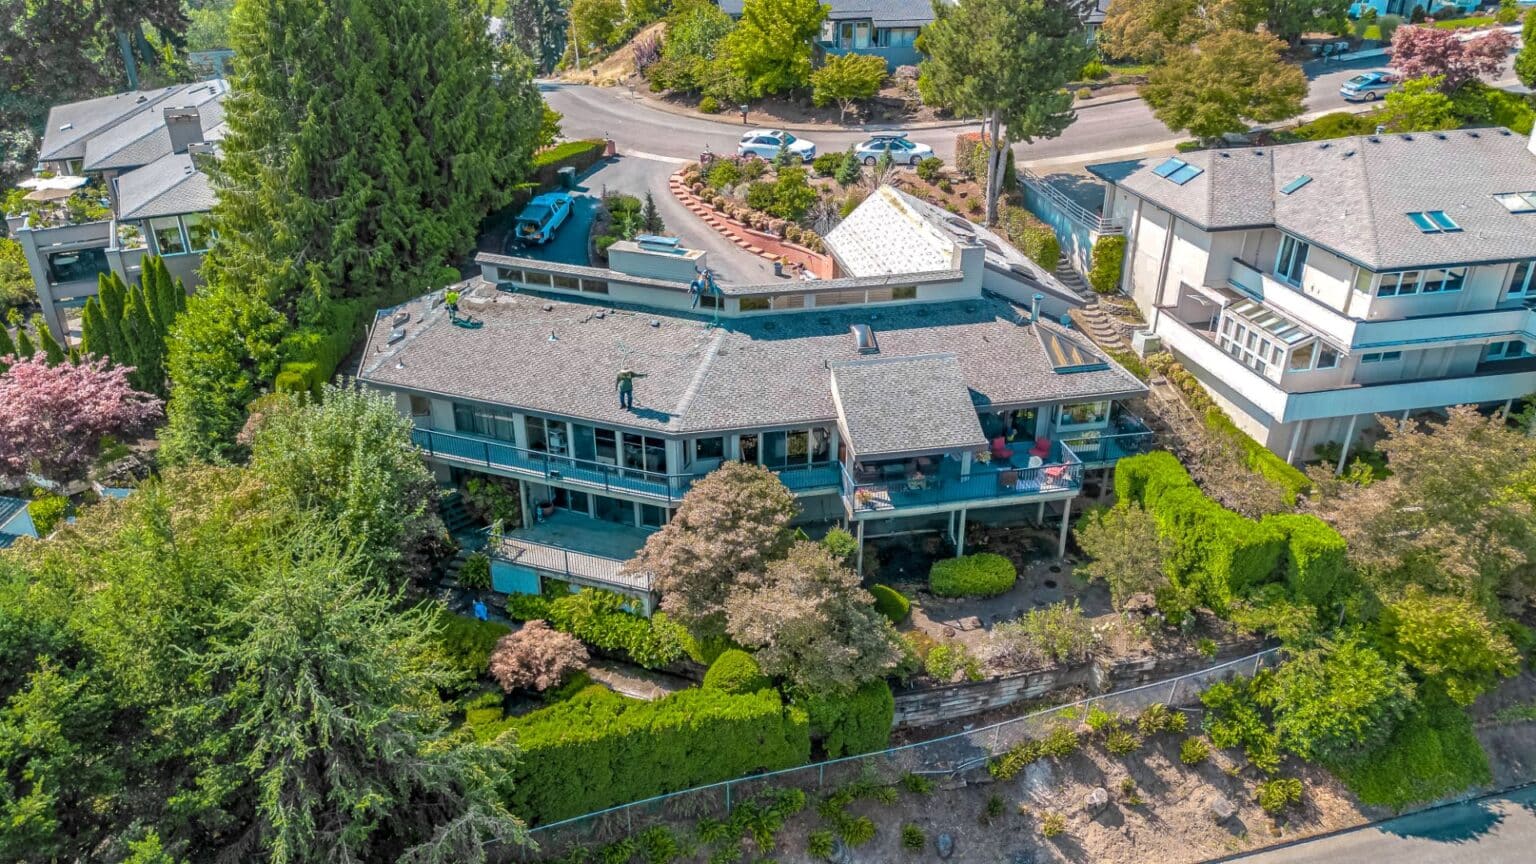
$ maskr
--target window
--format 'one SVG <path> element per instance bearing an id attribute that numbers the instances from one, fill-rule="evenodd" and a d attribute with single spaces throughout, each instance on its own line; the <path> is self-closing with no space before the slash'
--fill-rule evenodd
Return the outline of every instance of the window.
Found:
<path id="1" fill-rule="evenodd" d="M 582 278 L 580 281 L 580 291 L 587 293 L 592 293 L 605 295 L 609 293 L 609 288 L 608 283 L 604 280 Z"/>
<path id="2" fill-rule="evenodd" d="M 697 460 L 724 459 L 724 437 L 713 437 L 697 439 L 692 443 Z"/>
<path id="3" fill-rule="evenodd" d="M 576 277 L 558 274 L 554 274 L 552 277 L 554 288 L 563 290 L 574 291 L 579 291 L 579 281 Z"/>
<path id="4" fill-rule="evenodd" d="M 1405 215 L 1424 233 L 1454 233 L 1462 230 L 1447 214 L 1442 211 L 1431 211 L 1411 212 Z"/>
<path id="5" fill-rule="evenodd" d="M 410 413 L 414 417 L 430 416 L 430 402 L 428 398 L 420 396 L 412 395 L 409 398 Z"/>
<path id="6" fill-rule="evenodd" d="M 614 430 L 600 428 L 596 428 L 594 432 L 596 459 L 599 463 L 610 465 L 618 465 L 618 460 L 617 436 Z"/>
<path id="7" fill-rule="evenodd" d="M 739 439 L 739 461 L 749 464 L 756 464 L 758 460 L 758 436 L 754 434 L 742 434 Z"/>
<path id="8" fill-rule="evenodd" d="M 788 463 L 786 433 L 782 431 L 764 432 L 762 439 L 762 465 L 771 468 L 784 468 Z"/>
<path id="9" fill-rule="evenodd" d="M 1183 185 L 1202 173 L 1205 170 L 1176 157 L 1170 157 L 1154 169 L 1153 174 L 1177 185 Z"/>
<path id="10" fill-rule="evenodd" d="M 593 427 L 580 424 L 572 424 L 572 436 L 573 454 L 576 458 L 591 461 L 596 461 L 595 435 Z"/>
<path id="11" fill-rule="evenodd" d="M 1518 214 L 1536 212 L 1536 191 L 1531 192 L 1503 193 L 1493 195 L 1494 199 L 1510 212 Z"/>
<path id="12" fill-rule="evenodd" d="M 916 286 L 901 286 L 897 287 L 871 288 L 867 293 L 867 302 L 873 303 L 880 302 L 889 302 L 916 299 Z"/>
<path id="13" fill-rule="evenodd" d="M 772 308 L 776 310 L 806 308 L 806 294 L 795 294 L 793 295 L 786 295 L 776 296 L 772 298 Z"/>
<path id="14" fill-rule="evenodd" d="M 836 22 L 828 20 L 824 20 L 821 25 L 819 41 L 827 45 L 835 44 L 836 30 Z"/>
<path id="15" fill-rule="evenodd" d="M 1339 363 L 1339 355 L 1334 349 L 1326 345 L 1320 345 L 1316 364 L 1314 368 L 1319 370 L 1336 368 Z"/>
<path id="16" fill-rule="evenodd" d="M 820 307 L 857 304 L 864 302 L 866 292 L 862 289 L 843 291 L 831 291 L 815 294 L 815 306 Z"/>
<path id="17" fill-rule="evenodd" d="M 762 296 L 743 296 L 739 302 L 739 307 L 740 311 L 761 311 L 770 309 L 771 304 L 770 298 Z"/>
<path id="18" fill-rule="evenodd" d="M 1382 273 L 1377 295 L 1381 297 L 1406 296 L 1418 293 L 1420 280 L 1422 273 L 1418 271 L 1404 271 L 1393 273 Z"/>
<path id="19" fill-rule="evenodd" d="M 665 524 L 666 518 L 666 509 L 653 505 L 643 504 L 640 506 L 642 527 L 659 528 Z"/>
<path id="20" fill-rule="evenodd" d="M 98 275 L 110 272 L 104 248 L 91 248 L 48 254 L 48 266 L 51 282 L 56 284 L 90 279 L 93 283 Z"/>
<path id="21" fill-rule="evenodd" d="M 634 507 L 630 502 L 599 495 L 593 495 L 594 516 L 600 520 L 623 525 L 635 525 Z"/>
<path id="22" fill-rule="evenodd" d="M 1508 287 L 1507 294 L 1512 297 L 1524 295 L 1531 291 L 1533 287 L 1531 278 L 1533 271 L 1536 271 L 1536 262 L 1528 261 L 1522 261 L 1515 265 Z"/>
<path id="23" fill-rule="evenodd" d="M 880 28 L 875 31 L 875 46 L 880 47 L 908 47 L 913 45 L 916 37 L 919 32 L 919 28 Z"/>
<path id="24" fill-rule="evenodd" d="M 1063 405 L 1058 423 L 1059 427 L 1100 425 L 1107 420 L 1110 402 L 1106 401 L 1096 401 Z"/>
<path id="25" fill-rule="evenodd" d="M 1288 368 L 1293 371 L 1305 371 L 1310 369 L 1316 353 L 1317 343 L 1310 342 L 1291 351 Z"/>
<path id="26" fill-rule="evenodd" d="M 1516 359 L 1530 355 L 1524 340 L 1511 340 L 1490 344 L 1485 353 L 1485 359 L 1491 361 Z"/>
<path id="27" fill-rule="evenodd" d="M 170 255 L 183 254 L 188 251 L 182 234 L 179 220 L 174 217 L 161 217 L 149 220 L 150 233 L 153 235 L 156 248 L 161 255 Z"/>
<path id="28" fill-rule="evenodd" d="M 469 404 L 454 402 L 453 407 L 455 429 L 460 432 L 477 435 L 516 444 L 515 421 L 513 417 Z M 416 413 L 415 399 L 413 396 L 412 413 Z"/>
<path id="29" fill-rule="evenodd" d="M 189 213 L 181 217 L 190 250 L 196 252 L 206 251 L 211 244 L 213 236 L 212 228 L 207 219 L 207 213 Z"/>
<path id="30" fill-rule="evenodd" d="M 723 308 L 723 298 L 717 295 L 709 294 L 701 294 L 697 297 L 700 308 L 713 309 L 718 309 Z"/>
<path id="31" fill-rule="evenodd" d="M 641 469 L 653 473 L 667 473 L 667 463 L 664 440 L 658 438 L 643 436 L 633 433 L 624 433 L 622 437 L 624 448 L 624 463 L 626 467 Z"/>
<path id="32" fill-rule="evenodd" d="M 525 422 L 528 438 L 527 447 L 532 450 L 545 451 L 557 455 L 567 455 L 567 434 L 564 421 L 551 420 L 534 416 L 527 416 Z"/>
<path id="33" fill-rule="evenodd" d="M 1309 250 L 1309 244 L 1291 235 L 1284 235 L 1277 256 L 1275 270 L 1278 278 L 1294 286 L 1300 286 Z"/>
<path id="34" fill-rule="evenodd" d="M 1394 361 L 1400 359 L 1402 355 L 1402 351 L 1388 351 L 1384 352 L 1373 352 L 1362 354 L 1360 361 L 1363 364 L 1369 364 Z"/>

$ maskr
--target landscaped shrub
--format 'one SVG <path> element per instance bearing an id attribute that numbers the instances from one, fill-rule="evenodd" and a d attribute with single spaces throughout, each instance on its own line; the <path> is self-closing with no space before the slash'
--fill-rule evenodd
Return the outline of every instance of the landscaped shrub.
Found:
<path id="1" fill-rule="evenodd" d="M 988 764 L 988 771 L 993 778 L 1003 781 L 1011 780 L 1031 764 L 1039 759 L 1043 754 L 1041 743 L 1033 740 L 1028 740 L 1015 745 L 1001 755 L 990 760 Z"/>
<path id="2" fill-rule="evenodd" d="M 1280 514 L 1265 517 L 1262 521 L 1278 529 L 1286 538 L 1284 562 L 1286 580 L 1293 599 L 1320 609 L 1327 609 L 1349 592 L 1351 585 L 1351 575 L 1347 562 L 1347 550 L 1344 538 L 1333 528 L 1315 516 L 1308 514 Z"/>
<path id="3" fill-rule="evenodd" d="M 1474 732 L 1468 714 L 1443 695 L 1426 686 L 1414 711 L 1405 718 L 1382 745 L 1327 766 L 1365 803 L 1399 810 L 1491 782 L 1488 758 Z"/>
<path id="4" fill-rule="evenodd" d="M 473 591 L 479 591 L 488 590 L 491 586 L 491 566 L 489 558 L 483 553 L 474 553 L 465 560 L 458 574 L 458 581 L 463 588 Z"/>
<path id="5" fill-rule="evenodd" d="M 904 849 L 913 852 L 919 852 L 925 848 L 927 841 L 926 835 L 920 827 L 910 822 L 902 826 L 901 842 Z"/>
<path id="6" fill-rule="evenodd" d="M 835 151 L 818 154 L 812 161 L 812 167 L 818 177 L 835 177 L 844 159 L 844 153 Z"/>
<path id="7" fill-rule="evenodd" d="M 544 621 L 528 621 L 517 632 L 501 637 L 489 659 L 489 673 L 508 694 L 518 689 L 545 691 L 562 683 L 571 675 L 585 667 L 588 657 L 585 647 L 574 636 L 551 629 Z"/>
<path id="8" fill-rule="evenodd" d="M 1118 756 L 1128 755 L 1141 747 L 1141 740 L 1127 729 L 1116 729 L 1108 733 L 1105 739 L 1105 750 L 1111 754 Z"/>
<path id="9" fill-rule="evenodd" d="M 735 695 L 754 692 L 772 686 L 770 681 L 762 672 L 758 663 L 748 652 L 738 649 L 725 650 L 709 667 L 703 681 L 703 687 Z"/>
<path id="10" fill-rule="evenodd" d="M 363 324 L 373 312 L 372 307 L 359 299 L 339 301 L 329 301 L 314 321 L 303 323 L 283 338 L 278 347 L 282 364 L 274 381 L 274 389 L 280 392 L 306 392 L 317 395 L 347 355 L 354 341 L 362 335 Z"/>
<path id="11" fill-rule="evenodd" d="M 1311 482 L 1301 470 L 1290 464 L 1237 427 L 1235 423 L 1217 406 L 1206 409 L 1205 418 L 1206 429 L 1213 434 L 1236 443 L 1242 452 L 1245 465 L 1282 490 L 1287 504 L 1294 505 L 1298 497 L 1311 488 Z"/>
<path id="12" fill-rule="evenodd" d="M 908 772 L 902 779 L 902 785 L 907 791 L 917 795 L 927 796 L 932 794 L 936 788 L 936 784 L 926 776 Z"/>
<path id="13" fill-rule="evenodd" d="M 829 830 L 817 830 L 807 835 L 807 853 L 816 858 L 827 859 L 834 853 L 836 836 Z"/>
<path id="14" fill-rule="evenodd" d="M 774 206 L 775 196 L 775 183 L 763 181 L 756 181 L 749 184 L 746 191 L 745 201 L 748 206 L 754 210 L 766 212 Z"/>
<path id="15" fill-rule="evenodd" d="M 504 727 L 515 731 L 522 756 L 512 774 L 513 790 L 508 806 L 535 825 L 623 803 L 759 771 L 787 768 L 809 761 L 810 743 L 805 712 L 785 705 L 776 693 L 767 690 L 737 696 L 703 688 L 683 691 L 653 702 L 629 699 L 595 685 L 569 700 L 505 722 Z"/>
<path id="16" fill-rule="evenodd" d="M 47 537 L 66 518 L 70 503 L 68 497 L 40 492 L 27 505 L 28 514 L 39 537 Z"/>
<path id="17" fill-rule="evenodd" d="M 1278 777 L 1261 781 L 1257 786 L 1255 792 L 1255 800 L 1266 813 L 1276 814 L 1301 801 L 1303 790 L 1301 780 L 1294 778 Z"/>
<path id="18" fill-rule="evenodd" d="M 1095 704 L 1088 711 L 1084 721 L 1091 731 L 1098 733 L 1105 734 L 1119 727 L 1119 718 L 1114 714 Z"/>
<path id="19" fill-rule="evenodd" d="M 963 671 L 967 680 L 976 681 L 982 678 L 979 664 L 962 643 L 943 643 L 932 647 L 923 659 L 924 671 L 931 677 L 941 682 L 952 681 L 957 672 Z"/>
<path id="20" fill-rule="evenodd" d="M 723 189 L 732 186 L 741 181 L 743 174 L 740 164 L 730 159 L 719 159 L 710 165 L 707 171 L 706 180 L 709 186 L 717 190 Z"/>
<path id="21" fill-rule="evenodd" d="M 861 686 L 852 695 L 836 694 L 806 697 L 796 701 L 807 713 L 813 738 L 820 740 L 824 751 L 829 758 L 879 751 L 887 747 L 894 718 L 894 697 L 888 684 L 883 680 L 876 680 Z"/>
<path id="22" fill-rule="evenodd" d="M 1091 265 L 1088 277 L 1090 285 L 1096 293 L 1108 295 L 1119 291 L 1121 274 L 1126 246 L 1126 238 L 1122 235 L 1101 235 L 1094 245 L 1091 256 Z"/>
<path id="23" fill-rule="evenodd" d="M 1215 746 L 1223 748 L 1242 748 L 1250 761 L 1261 770 L 1271 774 L 1278 769 L 1280 761 L 1279 740 L 1269 726 L 1255 698 L 1255 692 L 1263 688 L 1270 673 L 1266 671 L 1251 679 L 1240 678 L 1214 685 L 1201 694 L 1201 701 L 1209 710 L 1204 719 L 1204 728 Z"/>
<path id="24" fill-rule="evenodd" d="M 955 156 L 955 164 L 958 169 L 974 178 L 984 186 L 987 174 L 988 153 L 987 138 L 981 133 L 969 132 L 956 135 Z M 1012 151 L 1005 152 L 1004 175 L 1002 187 L 1003 192 L 1016 188 L 1018 183 L 1016 167 Z"/>
<path id="25" fill-rule="evenodd" d="M 1040 823 L 1040 832 L 1043 837 L 1050 839 L 1065 833 L 1067 826 L 1066 818 L 1058 812 L 1050 812 L 1043 817 Z"/>
<path id="26" fill-rule="evenodd" d="M 563 597 L 549 605 L 548 619 L 556 628 L 570 633 L 588 644 L 604 650 L 625 652 L 635 662 L 648 668 L 662 668 L 684 657 L 684 628 L 670 620 L 665 613 L 657 612 L 649 619 L 624 611 L 625 604 L 634 602 L 620 595 L 595 589 L 584 589 L 578 593 Z"/>
<path id="27" fill-rule="evenodd" d="M 705 95 L 698 102 L 698 110 L 703 113 L 710 114 L 714 114 L 720 112 L 720 107 L 718 102 L 714 96 Z"/>
<path id="28" fill-rule="evenodd" d="M 911 603 L 909 599 L 891 587 L 880 584 L 874 584 L 869 590 L 875 600 L 875 608 L 894 624 L 898 625 L 906 621 L 910 614 Z"/>
<path id="29" fill-rule="evenodd" d="M 919 178 L 929 183 L 936 183 L 942 175 L 944 168 L 944 161 L 937 157 L 929 157 L 920 160 L 915 170 Z"/>
<path id="30" fill-rule="evenodd" d="M 1008 240 L 1017 247 L 1032 261 L 1048 271 L 1053 271 L 1057 265 L 1061 256 L 1060 243 L 1053 229 L 1024 208 L 1015 206 L 1003 206 L 999 215 Z"/>
<path id="31" fill-rule="evenodd" d="M 1065 725 L 1055 727 L 1044 739 L 1039 742 L 1039 755 L 1057 758 L 1064 758 L 1073 754 L 1079 749 L 1081 742 L 1076 732 L 1071 728 Z"/>
<path id="32" fill-rule="evenodd" d="M 1203 763 L 1209 758 L 1211 750 L 1209 745 L 1203 738 L 1191 737 L 1185 739 L 1181 744 L 1179 758 L 1182 763 L 1188 765 L 1197 765 Z"/>
<path id="33" fill-rule="evenodd" d="M 470 617 L 453 614 L 443 609 L 437 615 L 436 639 L 445 659 L 454 667 L 474 679 L 487 673 L 490 655 L 501 638 L 511 632 L 511 628 L 502 623 L 491 621 L 480 621 Z"/>
<path id="34" fill-rule="evenodd" d="M 1136 720 L 1137 730 L 1144 736 L 1150 736 L 1162 733 L 1182 734 L 1187 728 L 1188 718 L 1184 713 L 1170 709 L 1166 704 L 1156 703 L 1143 710 Z"/>
<path id="35" fill-rule="evenodd" d="M 979 553 L 973 555 L 941 560 L 934 563 L 930 571 L 929 582 L 930 590 L 936 595 L 946 597 L 989 597 L 1004 593 L 1014 586 L 1017 576 L 1016 568 L 1006 557 L 992 553 Z"/>
<path id="36" fill-rule="evenodd" d="M 1080 662 L 1091 657 L 1096 642 L 1091 624 L 1075 601 L 1071 604 L 1059 601 L 1042 609 L 1033 609 L 1014 621 L 997 624 L 992 633 L 993 657 L 1013 665 L 1020 665 L 1036 660 L 1044 659 L 1060 663 Z"/>
<path id="37" fill-rule="evenodd" d="M 551 187 L 557 183 L 559 168 L 572 166 L 578 175 L 602 159 L 605 142 L 599 139 L 584 139 L 571 141 L 558 144 L 535 155 L 533 161 L 535 180 L 542 187 Z"/>
<path id="38" fill-rule="evenodd" d="M 1082 68 L 1080 75 L 1082 80 L 1098 81 L 1109 77 L 1110 73 L 1108 67 L 1100 60 L 1094 59 L 1087 62 Z"/>

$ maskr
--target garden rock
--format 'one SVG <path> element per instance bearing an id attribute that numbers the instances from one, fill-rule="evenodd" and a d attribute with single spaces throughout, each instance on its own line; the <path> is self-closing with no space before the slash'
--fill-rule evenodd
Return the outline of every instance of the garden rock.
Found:
<path id="1" fill-rule="evenodd" d="M 948 859 L 953 855 L 955 843 L 953 836 L 948 833 L 942 833 L 937 838 L 936 845 L 938 856 L 942 859 Z"/>
<path id="2" fill-rule="evenodd" d="M 853 860 L 851 851 L 845 844 L 841 838 L 834 838 L 832 853 L 827 860 L 833 864 L 852 864 Z"/>
<path id="3" fill-rule="evenodd" d="M 1109 806 L 1109 795 L 1106 789 L 1102 787 L 1096 787 L 1086 797 L 1084 807 L 1091 817 L 1095 817 L 1104 811 Z"/>
<path id="4" fill-rule="evenodd" d="M 968 616 L 959 619 L 955 622 L 955 626 L 962 631 L 973 631 L 981 628 L 982 624 L 980 620 L 977 616 Z"/>
<path id="5" fill-rule="evenodd" d="M 1051 793 L 1055 783 L 1054 770 L 1049 762 L 1045 760 L 1039 760 L 1026 767 L 1023 777 L 1022 786 L 1025 794 L 1037 800 L 1047 798 Z"/>
<path id="6" fill-rule="evenodd" d="M 1225 796 L 1217 796 L 1208 806 L 1209 811 L 1215 822 L 1220 824 L 1234 817 L 1238 812 L 1235 804 Z"/>

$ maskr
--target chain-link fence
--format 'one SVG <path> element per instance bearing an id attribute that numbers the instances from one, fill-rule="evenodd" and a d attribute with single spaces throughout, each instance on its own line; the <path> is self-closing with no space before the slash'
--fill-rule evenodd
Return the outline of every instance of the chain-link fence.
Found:
<path id="1" fill-rule="evenodd" d="M 791 787 L 811 791 L 837 787 L 860 778 L 893 785 L 907 774 L 944 776 L 985 769 L 988 760 L 1027 740 L 1042 738 L 1059 725 L 1075 726 L 1095 707 L 1119 716 L 1134 715 L 1156 703 L 1176 708 L 1197 704 L 1199 694 L 1213 684 L 1238 677 L 1250 677 L 1276 661 L 1278 650 L 1274 648 L 1167 680 L 1100 695 L 1043 710 L 981 728 L 872 753 L 739 778 L 658 796 L 534 828 L 533 837 L 547 854 L 573 845 L 609 842 L 659 822 L 693 821 L 704 817 L 724 818 L 733 806 L 775 788 Z M 583 778 L 571 778 L 571 782 L 588 782 Z"/>

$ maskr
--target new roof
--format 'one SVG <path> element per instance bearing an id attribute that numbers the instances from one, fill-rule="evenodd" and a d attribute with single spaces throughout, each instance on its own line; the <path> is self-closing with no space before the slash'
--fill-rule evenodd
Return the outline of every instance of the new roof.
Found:
<path id="1" fill-rule="evenodd" d="M 156 105 L 166 97 L 182 89 L 180 85 L 149 91 L 133 91 L 55 106 L 50 109 L 43 139 L 40 146 L 39 161 L 51 161 L 83 158 L 87 141 L 96 134 Z"/>
<path id="2" fill-rule="evenodd" d="M 1277 226 L 1374 271 L 1528 259 L 1536 248 L 1536 214 L 1513 214 L 1492 197 L 1500 193 L 1536 191 L 1536 157 L 1528 152 L 1526 139 L 1502 128 L 1354 137 L 1265 148 L 1240 148 L 1192 152 L 1178 157 L 1201 172 L 1180 185 L 1155 174 L 1163 159 L 1151 159 L 1124 178 L 1111 181 L 1207 230 Z M 1407 214 L 1442 210 L 1462 230 L 1425 234 Z M 1286 193 L 1282 191 L 1304 176 L 1312 179 Z"/>
<path id="3" fill-rule="evenodd" d="M 119 219 L 130 220 L 198 212 L 210 210 L 215 202 L 215 194 L 208 177 L 194 166 L 191 154 L 167 154 L 152 163 L 122 175 L 118 180 Z"/>
<path id="4" fill-rule="evenodd" d="M 975 246 L 976 241 L 967 221 L 930 205 L 889 186 L 880 186 L 824 237 L 825 246 L 848 275 L 859 277 L 917 273 L 958 269 L 957 249 L 962 245 Z"/>
<path id="5" fill-rule="evenodd" d="M 148 110 L 138 112 L 95 133 L 85 144 L 83 168 L 87 171 L 130 168 L 149 164 L 164 155 L 170 154 L 172 149 L 164 118 L 166 108 L 198 108 L 203 130 L 211 129 L 223 122 L 222 100 L 228 90 L 223 81 L 215 80 L 180 86 L 161 98 Z"/>
<path id="6" fill-rule="evenodd" d="M 986 443 L 961 364 L 953 353 L 836 362 L 831 365 L 831 391 L 854 455 L 858 456 L 907 454 L 983 447 Z"/>
<path id="7" fill-rule="evenodd" d="M 505 295 L 477 277 L 461 285 L 460 308 L 485 322 L 475 331 L 451 325 L 441 305 L 423 297 L 399 308 L 410 315 L 395 339 L 388 314 L 381 314 L 358 374 L 365 382 L 619 426 L 677 434 L 832 423 L 838 416 L 831 389 L 832 363 L 864 360 L 849 331 L 852 324 L 872 327 L 882 358 L 951 354 L 975 405 L 1011 406 L 1104 399 L 1144 393 L 1145 385 L 1104 357 L 1104 367 L 1059 375 L 1033 332 L 1036 327 L 1061 332 L 1056 324 L 1025 325 L 1022 310 L 995 296 L 939 303 L 915 303 L 870 308 L 850 307 L 724 319 L 712 327 L 709 318 L 523 292 Z M 901 409 L 914 419 L 943 424 L 955 413 L 948 397 L 908 399 Z M 619 409 L 615 388 L 615 372 L 624 365 L 648 376 L 635 383 L 635 410 Z"/>

